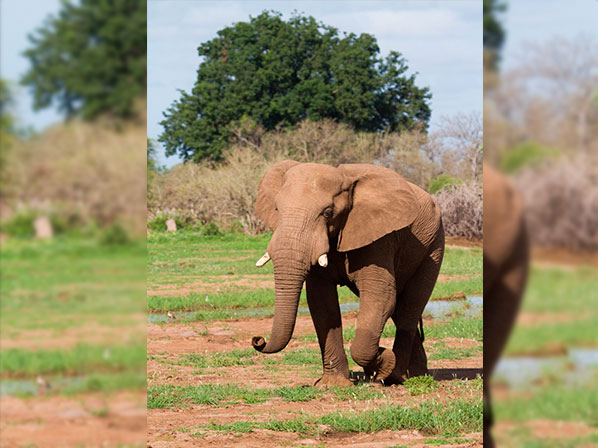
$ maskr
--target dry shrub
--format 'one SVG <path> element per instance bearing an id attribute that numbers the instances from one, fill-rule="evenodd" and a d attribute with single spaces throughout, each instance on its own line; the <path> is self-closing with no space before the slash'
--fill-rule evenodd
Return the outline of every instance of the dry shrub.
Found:
<path id="1" fill-rule="evenodd" d="M 152 201 L 147 205 L 153 213 L 180 214 L 187 214 L 198 221 L 205 222 L 215 222 L 224 227 L 229 227 L 238 222 L 247 234 L 260 233 L 266 229 L 253 212 L 254 205 L 260 180 L 271 165 L 286 158 L 282 155 L 272 160 L 266 159 L 248 147 L 235 147 L 228 155 L 224 164 L 214 168 L 208 165 L 188 163 L 175 166 L 168 172 L 156 178 L 152 184 Z"/>
<path id="2" fill-rule="evenodd" d="M 276 159 L 279 155 L 283 154 L 288 158 L 302 162 L 325 163 L 335 165 L 346 163 L 370 163 L 376 156 L 384 151 L 384 139 L 380 139 L 374 134 L 355 131 L 345 124 L 336 122 L 331 119 L 324 119 L 316 122 L 307 120 L 298 123 L 294 129 L 278 129 L 272 132 L 265 132 L 261 126 L 247 120 L 234 129 L 233 149 L 241 147 L 251 148 L 267 159 Z"/>
<path id="3" fill-rule="evenodd" d="M 294 129 L 265 132 L 262 127 L 248 120 L 243 120 L 233 132 L 235 136 L 224 162 L 218 165 L 188 163 L 175 166 L 169 171 L 156 177 L 152 180 L 148 194 L 148 208 L 153 215 L 163 213 L 174 216 L 187 217 L 203 222 L 214 222 L 225 228 L 239 224 L 246 233 L 253 234 L 265 231 L 265 226 L 252 214 L 260 180 L 269 167 L 280 160 L 291 159 L 303 162 L 326 163 L 335 166 L 345 163 L 372 163 L 393 169 L 410 181 L 426 189 L 430 180 L 443 172 L 427 154 L 428 137 L 422 132 L 416 131 L 399 134 L 374 134 L 354 131 L 346 125 L 326 119 L 316 122 L 307 120 L 300 123 Z M 475 227 L 477 223 L 470 223 L 470 227 Z"/>
<path id="4" fill-rule="evenodd" d="M 94 222 L 104 227 L 119 221 L 136 235 L 143 235 L 145 231 L 146 189 L 146 126 L 141 116 L 136 122 L 122 123 L 109 123 L 105 121 L 90 123 L 75 120 L 53 126 L 39 135 L 26 140 L 16 142 L 6 156 L 6 163 L 3 169 L 3 200 L 14 208 L 28 208 L 46 212 L 50 209 L 59 210 L 63 214 L 77 215 L 84 221 Z"/>
<path id="5" fill-rule="evenodd" d="M 538 167 L 530 167 L 522 171 L 514 180 L 525 201 L 527 223 L 533 243 L 543 246 L 554 247 L 562 247 L 574 250 L 598 250 L 598 165 L 588 157 L 582 156 L 570 161 L 564 159 L 549 161 Z"/>
<path id="6" fill-rule="evenodd" d="M 456 184 L 448 186 L 436 194 L 435 198 L 441 208 L 444 227 L 447 236 L 458 236 L 468 238 L 482 239 L 483 235 L 482 231 L 483 225 L 483 189 L 481 183 L 472 183 L 468 184 Z"/>

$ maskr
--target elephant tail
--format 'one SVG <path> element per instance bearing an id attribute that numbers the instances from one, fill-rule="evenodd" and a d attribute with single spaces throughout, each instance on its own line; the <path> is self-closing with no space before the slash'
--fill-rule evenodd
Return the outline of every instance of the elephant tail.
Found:
<path id="1" fill-rule="evenodd" d="M 423 326 L 423 317 L 420 317 L 419 324 L 419 329 L 418 333 L 422 343 L 424 342 L 425 338 Z"/>

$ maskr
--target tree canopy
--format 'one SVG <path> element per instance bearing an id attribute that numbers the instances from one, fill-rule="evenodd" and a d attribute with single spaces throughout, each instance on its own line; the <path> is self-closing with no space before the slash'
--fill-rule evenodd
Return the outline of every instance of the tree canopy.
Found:
<path id="1" fill-rule="evenodd" d="M 32 46 L 23 53 L 32 65 L 20 82 L 31 87 L 34 97 L 34 108 L 41 109 L 56 105 L 67 117 L 78 115 L 89 120 L 104 112 L 121 117 L 132 115 L 134 99 L 146 93 L 146 28 L 147 20 L 145 0 L 82 0 L 75 3 L 63 1 L 62 8 L 57 17 L 51 16 L 29 38 Z"/>
<path id="2" fill-rule="evenodd" d="M 483 42 L 484 50 L 487 55 L 485 62 L 490 70 L 496 70 L 499 60 L 499 53 L 504 43 L 505 36 L 505 32 L 498 18 L 498 13 L 506 11 L 506 3 L 502 0 L 483 0 Z"/>
<path id="3" fill-rule="evenodd" d="M 407 62 L 399 52 L 393 51 L 385 58 L 380 58 L 376 39 L 371 34 L 339 34 L 337 29 L 317 22 L 313 17 L 294 15 L 286 22 L 278 12 L 264 12 L 246 22 L 240 22 L 219 31 L 217 37 L 200 45 L 197 52 L 204 59 L 198 67 L 196 83 L 190 93 L 181 90 L 181 96 L 164 113 L 163 132 L 159 138 L 169 155 L 179 154 L 184 160 L 220 160 L 231 135 L 231 127 L 248 118 L 262 125 L 267 130 L 291 126 L 306 118 L 313 120 L 331 118 L 363 131 L 401 131 L 427 127 L 431 112 L 429 104 L 431 93 L 427 87 L 416 87 L 416 74 L 407 75 Z"/>

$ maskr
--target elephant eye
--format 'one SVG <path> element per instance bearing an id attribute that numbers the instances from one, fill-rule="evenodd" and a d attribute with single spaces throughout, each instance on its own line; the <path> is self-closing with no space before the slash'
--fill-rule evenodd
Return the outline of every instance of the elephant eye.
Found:
<path id="1" fill-rule="evenodd" d="M 278 211 L 278 207 L 276 205 L 274 208 L 275 211 Z"/>
<path id="2" fill-rule="evenodd" d="M 332 217 L 333 213 L 332 209 L 326 209 L 322 214 L 324 217 L 328 219 Z"/>

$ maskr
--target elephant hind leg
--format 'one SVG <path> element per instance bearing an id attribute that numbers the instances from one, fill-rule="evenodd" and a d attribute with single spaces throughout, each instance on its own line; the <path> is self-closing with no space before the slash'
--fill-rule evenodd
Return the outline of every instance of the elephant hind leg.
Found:
<path id="1" fill-rule="evenodd" d="M 444 237 L 440 234 L 436 242 L 411 278 L 407 281 L 403 290 L 397 298 L 397 304 L 392 317 L 396 327 L 396 334 L 393 349 L 396 361 L 394 371 L 388 379 L 389 383 L 399 384 L 409 377 L 427 374 L 427 357 L 423 345 L 423 341 L 417 330 L 417 326 L 436 283 L 444 251 Z"/>

